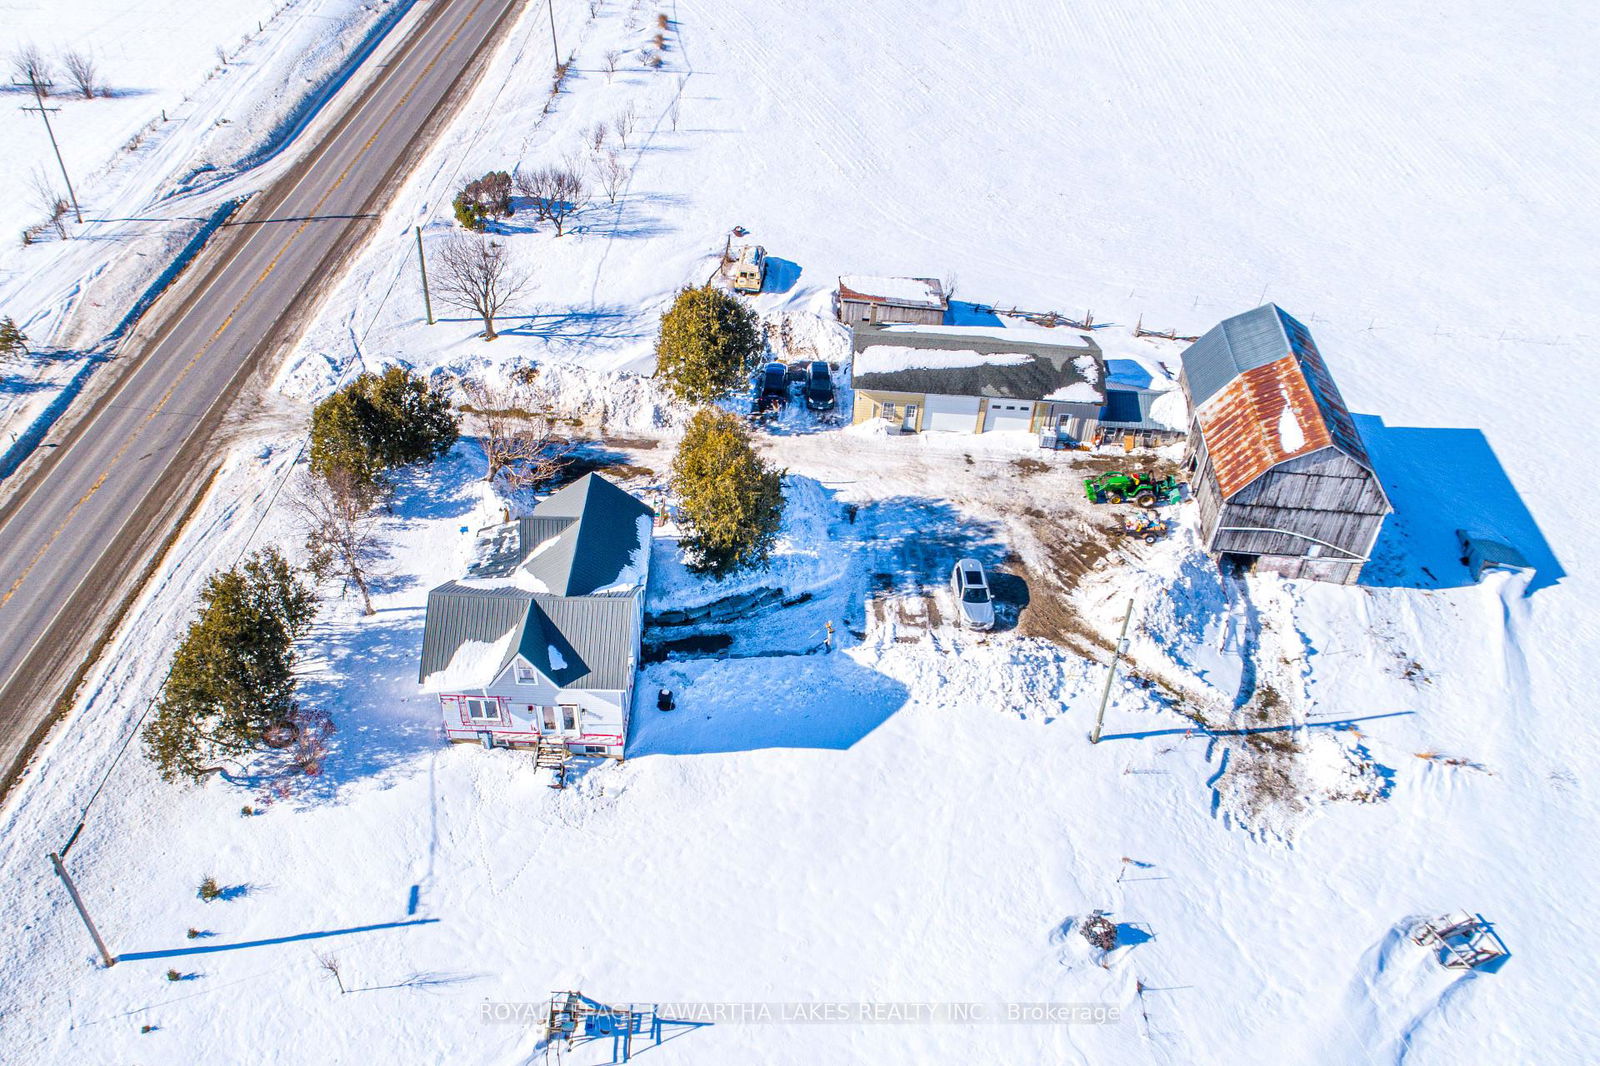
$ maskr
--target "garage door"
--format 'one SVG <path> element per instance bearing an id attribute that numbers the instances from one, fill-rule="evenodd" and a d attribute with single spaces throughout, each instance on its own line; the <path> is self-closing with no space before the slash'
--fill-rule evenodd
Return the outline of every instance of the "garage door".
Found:
<path id="1" fill-rule="evenodd" d="M 1031 402 L 989 400 L 984 422 L 984 432 L 1005 431 L 1028 431 L 1031 426 L 1033 406 Z"/>
<path id="2" fill-rule="evenodd" d="M 980 400 L 976 397 L 930 395 L 926 396 L 926 404 L 923 425 L 924 431 L 936 431 L 972 433 L 977 422 Z"/>

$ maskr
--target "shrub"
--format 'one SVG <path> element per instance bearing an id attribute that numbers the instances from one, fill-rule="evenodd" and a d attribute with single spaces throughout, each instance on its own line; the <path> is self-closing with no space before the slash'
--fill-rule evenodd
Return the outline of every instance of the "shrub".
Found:
<path id="1" fill-rule="evenodd" d="M 672 464 L 671 486 L 679 500 L 681 513 L 693 532 L 684 540 L 690 568 L 720 579 L 739 569 L 766 563 L 781 525 L 783 511 L 782 472 L 765 463 L 755 452 L 745 425 L 736 415 L 713 408 L 703 408 L 694 415 Z"/>
<path id="2" fill-rule="evenodd" d="M 511 197 L 512 180 L 509 174 L 503 171 L 492 171 L 466 184 L 458 193 L 452 202 L 456 220 L 466 228 L 475 232 L 483 232 L 489 219 L 508 217 L 514 213 Z"/>
<path id="3" fill-rule="evenodd" d="M 166 979 L 170 982 L 176 982 L 183 979 L 183 974 L 176 969 L 169 969 L 166 973 Z"/>
<path id="4" fill-rule="evenodd" d="M 0 363 L 26 356 L 28 339 L 10 316 L 0 317 Z"/>
<path id="5" fill-rule="evenodd" d="M 670 309 L 662 316 L 656 347 L 657 375 L 677 399 L 693 403 L 707 403 L 723 397 L 742 385 L 764 349 L 755 314 L 738 298 L 709 284 L 680 290 Z"/>
<path id="6" fill-rule="evenodd" d="M 215 878 L 207 876 L 200 884 L 197 895 L 203 900 L 208 902 L 219 898 L 222 893 Z"/>
<path id="7" fill-rule="evenodd" d="M 384 471 L 409 464 L 431 461 L 448 451 L 459 437 L 459 424 L 448 395 L 409 370 L 395 366 L 376 374 L 366 372 L 318 404 L 312 412 L 309 460 L 312 473 L 325 480 L 342 471 L 363 484 L 375 484 Z"/>

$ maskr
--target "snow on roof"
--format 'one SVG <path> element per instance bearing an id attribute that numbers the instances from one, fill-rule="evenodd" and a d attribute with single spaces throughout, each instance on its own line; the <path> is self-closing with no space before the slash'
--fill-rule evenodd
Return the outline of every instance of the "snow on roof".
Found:
<path id="1" fill-rule="evenodd" d="M 939 309 L 943 309 L 948 305 L 938 279 L 857 275 L 846 275 L 838 278 L 841 298 L 874 302 L 883 302 L 906 306 Z"/>
<path id="2" fill-rule="evenodd" d="M 1012 352 L 985 355 L 973 350 L 945 350 L 904 346 L 872 345 L 855 356 L 854 373 L 858 375 L 893 372 L 911 369 L 946 369 L 987 365 L 1016 365 L 1030 361 L 1034 357 L 1026 353 Z"/>
<path id="3" fill-rule="evenodd" d="M 513 642 L 517 636 L 517 629 L 512 629 L 493 642 L 465 640 L 460 643 L 444 668 L 427 675 L 422 681 L 423 691 L 437 692 L 481 687 L 494 679 L 509 656 Z"/>
<path id="4" fill-rule="evenodd" d="M 1013 341 L 1032 346 L 1047 344 L 1080 347 L 1088 343 L 1089 334 L 1071 331 L 1062 327 L 1045 327 L 1019 320 L 1012 325 L 933 325 L 918 323 L 901 323 L 885 324 L 877 327 L 881 332 L 914 334 L 921 333 L 948 336 L 956 335 Z"/>
<path id="5" fill-rule="evenodd" d="M 1058 389 L 1041 398 L 1049 401 L 1090 403 L 1100 403 L 1102 399 L 1101 393 L 1099 389 L 1085 381 L 1079 381 Z"/>

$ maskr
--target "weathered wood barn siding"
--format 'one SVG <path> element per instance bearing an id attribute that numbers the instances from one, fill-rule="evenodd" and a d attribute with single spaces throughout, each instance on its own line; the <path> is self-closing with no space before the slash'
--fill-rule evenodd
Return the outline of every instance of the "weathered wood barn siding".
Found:
<path id="1" fill-rule="evenodd" d="M 848 324 L 911 324 L 940 325 L 944 323 L 945 311 L 938 308 L 913 307 L 887 302 L 874 302 L 853 300 L 841 296 L 839 303 L 839 320 Z"/>
<path id="2" fill-rule="evenodd" d="M 1377 537 L 1390 506 L 1369 471 L 1334 448 L 1325 449 L 1285 461 L 1225 500 L 1209 462 L 1203 459 L 1191 485 L 1201 514 L 1201 529 L 1208 534 L 1207 549 L 1217 555 L 1254 556 L 1256 568 L 1294 577 L 1305 577 L 1341 583 L 1354 582 Z"/>

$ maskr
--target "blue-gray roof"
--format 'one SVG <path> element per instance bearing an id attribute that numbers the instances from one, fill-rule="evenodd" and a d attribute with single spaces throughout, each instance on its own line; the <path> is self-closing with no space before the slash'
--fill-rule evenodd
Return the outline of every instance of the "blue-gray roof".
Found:
<path id="1" fill-rule="evenodd" d="M 619 689 L 627 686 L 638 639 L 637 588 L 622 580 L 635 560 L 642 562 L 637 575 L 642 579 L 648 559 L 650 507 L 598 475 L 590 474 L 539 503 L 528 517 L 487 530 L 480 537 L 485 553 L 467 572 L 471 580 L 505 579 L 505 585 L 470 585 L 448 582 L 429 592 L 419 681 L 447 668 L 465 643 L 505 644 L 496 663 L 481 663 L 485 675 L 476 684 L 489 685 L 519 654 L 563 688 Z"/>
<path id="2" fill-rule="evenodd" d="M 1303 334 L 1306 329 L 1274 304 L 1268 304 L 1222 321 L 1185 350 L 1181 357 L 1191 405 L 1196 410 L 1242 372 L 1276 361 L 1291 353 L 1289 335 L 1285 327 L 1286 322 L 1293 322 Z"/>

